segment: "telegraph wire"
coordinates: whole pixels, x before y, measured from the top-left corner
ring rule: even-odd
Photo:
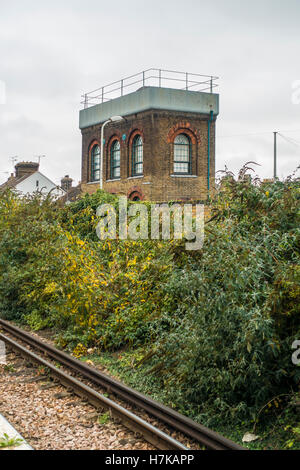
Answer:
[[[296,141],[295,139],[289,138],[280,133],[277,134],[280,136],[289,143],[294,145],[296,146],[300,146],[300,142]]]
[[[227,135],[216,136],[218,137],[216,138],[225,138],[244,137],[253,136],[264,135],[273,134],[273,131],[266,131],[264,132],[253,133],[245,134]],[[296,130],[286,130],[280,132],[289,133],[300,133],[300,129]]]

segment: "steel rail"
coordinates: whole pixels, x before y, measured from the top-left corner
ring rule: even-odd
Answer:
[[[66,366],[70,368],[108,391],[123,399],[127,402],[142,409],[178,431],[190,437],[210,450],[246,450],[245,448],[228,439],[168,407],[165,406],[99,371],[48,344],[41,341],[32,335],[17,327],[5,321],[0,319],[0,325],[6,331]]]
[[[125,426],[135,432],[142,434],[145,439],[156,447],[161,450],[173,450],[188,451],[189,449],[181,443],[144,420],[124,408],[113,401],[94,390],[90,387],[62,371],[49,362],[38,356],[6,336],[0,333],[0,339],[31,362],[36,363],[45,367],[50,371],[51,376],[59,380],[59,382],[67,388],[72,389],[74,393],[82,398],[86,399],[96,408],[103,408],[109,410],[112,417],[119,419]]]

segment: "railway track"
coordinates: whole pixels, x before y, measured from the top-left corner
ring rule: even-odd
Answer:
[[[194,440],[209,450],[246,450],[243,447],[216,433],[152,399],[138,392],[116,380],[48,344],[19,328],[5,321],[0,319],[0,327],[9,334],[61,364],[83,377],[128,403],[146,412],[160,421]],[[44,359],[38,356],[7,336],[0,334],[0,339],[31,361],[41,364],[49,369],[52,375],[68,388],[72,388],[76,394],[88,399],[94,406],[109,409],[112,415],[121,420],[123,424],[132,430],[141,433],[146,440],[161,450],[189,450],[182,444],[111,400],[105,397],[80,381],[62,371]]]

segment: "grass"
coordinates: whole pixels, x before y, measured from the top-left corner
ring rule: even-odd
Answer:
[[[0,449],[13,448],[18,447],[23,444],[23,440],[19,438],[10,438],[5,432],[1,438],[0,436]]]
[[[4,368],[4,371],[7,372],[14,373],[15,371],[15,369],[13,365],[11,364],[6,364]]]
[[[110,420],[111,418],[109,412],[106,413],[102,415],[98,418],[98,424],[102,425],[106,425]]]

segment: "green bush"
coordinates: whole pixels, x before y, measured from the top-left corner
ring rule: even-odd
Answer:
[[[27,323],[34,329],[51,327],[56,330],[58,342],[71,350],[84,351],[89,347],[112,351],[124,348],[144,348],[143,372],[147,372],[146,383],[151,379],[164,388],[169,402],[203,422],[211,424],[217,420],[254,417],[261,406],[277,395],[298,388],[300,369],[292,364],[292,345],[295,339],[300,339],[299,306],[300,302],[299,231],[300,181],[290,179],[284,182],[262,184],[242,175],[238,182],[228,176],[219,188],[211,204],[212,220],[206,224],[206,239],[202,251],[186,252],[184,242],[135,241],[99,241],[95,235],[97,207],[102,203],[118,204],[118,198],[100,191],[63,208],[49,198],[43,199],[39,196],[21,199],[9,191],[0,194],[0,309],[2,317]]]
[[[91,224],[94,233],[96,225],[95,208],[102,202],[107,203],[111,198],[104,193],[97,193],[95,206],[93,207],[94,196],[87,196],[73,206],[62,209],[49,198],[44,200],[38,196],[31,198],[20,199],[9,191],[0,195],[0,308],[3,318],[27,322],[33,329],[53,327],[59,332],[59,342],[74,349],[80,343],[105,349],[117,349],[126,345],[143,344],[148,335],[147,323],[157,316],[157,307],[161,302],[161,292],[157,287],[166,282],[172,268],[172,254],[168,244],[152,242],[127,242],[121,243],[117,241],[97,242],[88,236],[87,227]],[[91,199],[91,208],[85,203]],[[66,214],[74,214],[67,219]]]
[[[185,261],[181,267],[175,270],[164,288],[167,296],[172,300],[154,326],[152,336],[159,338],[152,347],[153,355],[150,362],[153,376],[161,377],[162,384],[168,392],[169,400],[184,408],[188,402],[198,420],[212,424],[219,419],[237,417],[253,417],[260,406],[274,396],[296,386],[299,382],[300,372],[291,362],[293,340],[300,338],[299,306],[300,302],[299,277],[299,183],[290,181],[266,185],[256,185],[248,179],[236,182],[230,179],[222,187],[214,203],[215,220],[207,226],[205,244],[202,252],[184,255]]]

